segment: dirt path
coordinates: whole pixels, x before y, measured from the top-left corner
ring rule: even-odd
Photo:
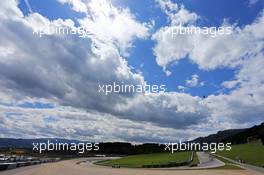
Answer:
[[[7,171],[1,172],[0,171],[0,175],[262,175],[258,173],[245,170],[161,170],[139,169],[125,169],[127,168],[114,169],[110,167],[105,167],[93,165],[89,163],[81,164],[75,164],[78,162],[85,159],[78,159],[76,160],[71,160],[63,161],[55,163],[51,163],[33,166],[29,167],[25,167]]]

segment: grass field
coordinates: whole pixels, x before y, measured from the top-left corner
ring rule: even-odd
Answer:
[[[129,156],[114,160],[109,160],[101,162],[98,162],[97,164],[109,166],[118,165],[122,167],[131,167],[136,168],[144,166],[142,165],[161,164],[166,164],[170,162],[175,162],[179,163],[184,162],[188,160],[191,154],[191,152],[178,152],[173,154],[169,153],[165,153],[147,154],[137,155]],[[195,161],[197,161],[197,158],[195,158]]]
[[[250,144],[233,145],[231,150],[229,151],[217,151],[217,154],[230,158],[234,160],[239,157],[241,159],[245,161],[245,163],[251,164],[256,166],[260,166],[260,167],[264,165],[264,146],[260,143],[248,143]]]

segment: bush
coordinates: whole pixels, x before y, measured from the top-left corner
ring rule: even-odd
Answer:
[[[178,163],[174,162],[170,162],[167,164],[156,164],[146,165],[142,165],[142,168],[166,168],[173,167],[186,166],[190,164],[187,162],[182,162]],[[195,166],[197,166],[196,164]]]

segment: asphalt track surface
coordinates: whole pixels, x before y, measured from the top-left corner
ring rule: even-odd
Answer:
[[[211,155],[210,157],[210,154],[203,152],[197,152],[197,154],[200,164],[199,163],[198,167],[203,168],[209,168],[220,167],[225,165],[225,163],[217,159],[212,157]]]
[[[94,164],[90,163],[94,161],[94,158],[88,158],[84,159],[77,159],[57,162],[55,163],[50,163],[31,166],[14,169],[0,172],[0,175],[263,175],[263,174],[248,170],[224,170],[219,169],[197,170],[166,170],[144,169],[114,168],[94,165]],[[77,162],[83,161],[86,160],[86,163],[77,164]]]

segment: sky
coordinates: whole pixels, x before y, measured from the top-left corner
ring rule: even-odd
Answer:
[[[264,121],[264,34],[264,0],[220,0],[216,1],[206,0],[88,0],[2,0],[0,10],[0,137],[25,138],[59,138],[76,139],[100,142],[110,141],[145,142],[175,142],[181,140],[189,140],[225,129],[250,127]],[[165,85],[167,91],[156,93],[113,93],[106,95],[98,92],[98,84],[104,85],[114,83],[132,84]],[[209,28],[230,28],[230,34],[217,33],[215,37],[198,33],[171,36],[171,30],[180,25],[184,27]],[[62,35],[50,33],[40,37],[34,32],[53,27],[65,27],[70,29],[85,28],[89,34],[85,37],[66,34]]]

